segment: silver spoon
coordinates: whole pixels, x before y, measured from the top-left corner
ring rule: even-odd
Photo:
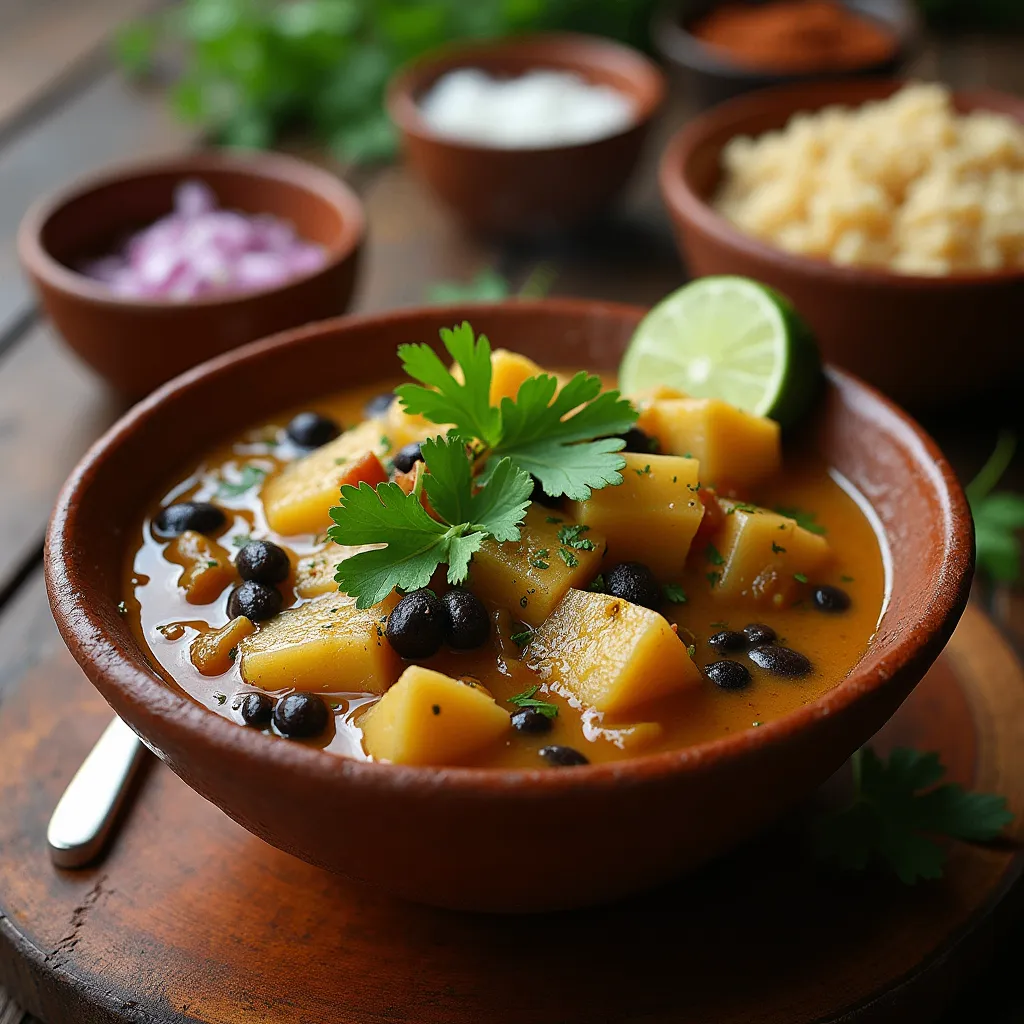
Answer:
[[[85,867],[99,856],[109,838],[133,776],[146,749],[136,736],[119,718],[115,717],[86,758],[64,792],[49,822],[47,839],[53,864],[63,868]]]

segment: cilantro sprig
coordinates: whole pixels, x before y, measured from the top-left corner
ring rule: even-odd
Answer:
[[[814,842],[817,855],[847,870],[862,871],[875,861],[885,865],[905,884],[941,877],[947,853],[935,840],[938,836],[982,843],[997,838],[1013,818],[1002,796],[968,792],[954,782],[939,785],[946,772],[937,753],[896,747],[885,762],[868,746],[853,755],[854,796],[850,804],[819,819],[814,826]]]
[[[464,442],[455,437],[425,439],[420,448],[428,471],[420,479],[436,518],[423,507],[419,486],[407,494],[395,482],[385,482],[372,489],[366,482],[341,487],[341,503],[330,511],[335,524],[328,531],[329,538],[342,545],[382,544],[386,546],[353,555],[339,563],[335,578],[340,590],[355,597],[358,608],[366,608],[384,599],[395,589],[411,590],[425,587],[440,564],[448,564],[447,581],[454,585],[466,580],[470,559],[488,536],[500,541],[520,540],[519,525],[530,503],[532,480],[505,458],[498,461],[486,487],[476,489]]]
[[[559,389],[557,378],[545,373],[524,380],[514,401],[504,397],[498,407],[490,404],[491,346],[485,335],[476,336],[468,323],[439,332],[446,349],[461,371],[462,381],[456,378],[432,348],[425,344],[403,344],[398,350],[405,370],[417,383],[403,384],[395,391],[405,411],[450,427],[450,433],[478,445],[477,458],[486,462],[481,481],[487,483],[502,458],[508,458],[518,469],[537,478],[546,494],[586,500],[594,489],[619,484],[625,461],[619,453],[626,443],[618,435],[632,427],[638,412],[616,391],[602,392],[601,378],[581,371]]]
[[[1015,435],[1005,430],[999,437],[994,451],[972,482],[965,488],[975,523],[977,567],[998,582],[1011,583],[1018,581],[1021,575],[1021,542],[1017,532],[1024,529],[1024,495],[1006,491],[994,491],[1013,459],[1017,443]]]

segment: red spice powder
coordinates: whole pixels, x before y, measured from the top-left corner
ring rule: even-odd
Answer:
[[[893,56],[897,47],[897,38],[881,24],[860,15],[836,0],[772,0],[759,4],[729,2],[715,8],[688,28],[691,34],[709,46],[723,50],[732,62],[747,69],[783,72],[845,71],[881,62]]]

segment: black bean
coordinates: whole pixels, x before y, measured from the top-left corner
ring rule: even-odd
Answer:
[[[380,394],[374,397],[367,402],[364,407],[364,416],[368,419],[378,418],[385,415],[395,400],[396,396],[393,391],[388,391]]]
[[[561,508],[563,496],[553,496],[549,495],[545,492],[541,483],[535,476],[531,496],[531,500],[546,507],[553,508]]]
[[[663,593],[653,573],[647,566],[637,562],[627,562],[615,565],[604,574],[604,591],[608,594],[641,606],[656,610],[662,603]]]
[[[311,449],[320,447],[337,437],[341,431],[339,424],[334,420],[313,411],[305,411],[298,414],[291,420],[286,428],[287,436],[298,446]]]
[[[658,451],[658,441],[637,427],[633,427],[620,436],[625,442],[624,452],[647,454]]]
[[[709,679],[719,688],[727,690],[738,690],[747,687],[751,681],[750,673],[746,666],[738,662],[730,660],[718,660],[706,666],[705,671]]]
[[[748,653],[749,658],[759,667],[773,674],[791,678],[795,678],[807,675],[812,671],[812,665],[809,659],[802,654],[789,648],[773,644],[768,644],[752,648]]]
[[[412,442],[401,448],[393,457],[393,465],[396,470],[404,473],[408,472],[412,469],[416,462],[423,460],[420,442]]]
[[[440,649],[450,628],[450,619],[443,603],[428,589],[421,589],[405,594],[388,616],[386,628],[386,636],[393,649],[404,658],[417,659],[430,657]]]
[[[456,588],[449,591],[443,596],[442,601],[449,618],[446,638],[451,647],[462,651],[479,647],[488,639],[491,629],[491,620],[486,608],[479,598],[466,589]]]
[[[571,747],[558,745],[550,745],[541,748],[538,752],[541,757],[550,764],[556,766],[573,766],[589,764],[589,760],[580,752]]]
[[[553,724],[551,718],[541,713],[534,708],[521,708],[511,714],[511,724],[517,731],[529,734],[538,734],[545,733],[551,730]],[[552,748],[556,749],[569,749],[567,748]]]
[[[291,563],[284,549],[270,541],[254,540],[244,545],[235,557],[235,565],[242,579],[267,584],[275,584],[284,581],[291,572]]]
[[[821,611],[833,613],[846,611],[850,607],[851,601],[849,594],[843,589],[828,585],[815,586],[812,596],[812,604],[814,608]]]
[[[232,704],[233,709],[239,712],[245,725],[262,727],[270,723],[274,707],[274,700],[268,695],[261,692],[250,691],[236,694]]]
[[[244,616],[256,623],[272,618],[282,610],[283,598],[280,592],[274,587],[264,583],[247,580],[231,591],[227,604],[227,612],[230,618]]]
[[[749,646],[758,646],[773,643],[777,640],[777,633],[773,628],[764,624],[756,623],[751,623],[744,627],[742,631],[747,640]]]
[[[323,732],[328,722],[330,715],[326,704],[318,695],[299,692],[290,694],[278,701],[274,708],[273,715],[274,725],[282,735],[291,738],[307,738],[316,736]]]
[[[733,630],[726,630],[715,634],[708,639],[707,644],[718,653],[728,653],[746,650],[749,646],[749,641],[745,633]]]
[[[226,524],[226,515],[219,507],[207,502],[187,502],[175,503],[162,509],[154,524],[155,531],[162,536],[169,537],[178,536],[186,531],[193,531],[207,535],[218,533]]]

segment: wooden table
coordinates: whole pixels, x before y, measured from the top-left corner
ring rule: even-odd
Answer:
[[[171,119],[158,92],[129,88],[112,66],[105,43],[117,25],[147,6],[144,0],[5,0],[0,5],[0,693],[61,644],[46,605],[40,562],[43,530],[58,487],[87,446],[122,410],[122,403],[66,352],[35,308],[33,298],[15,263],[14,231],[25,208],[38,194],[111,161],[176,150],[195,141],[191,133]],[[518,284],[540,260],[551,261],[559,271],[553,292],[649,304],[683,281],[683,276],[655,190],[652,159],[659,146],[657,139],[620,215],[589,236],[555,243],[498,248],[464,238],[419,186],[397,166],[352,176],[367,205],[372,234],[356,306],[364,311],[418,303],[433,279],[467,279],[484,266],[493,266]],[[963,86],[989,86],[1024,93],[1024,39],[968,38],[931,43],[920,56],[913,72]],[[1024,927],[992,953],[987,973],[950,1009],[947,1021],[995,1024],[1024,1021],[1024,999],[1015,983],[1024,949]],[[931,416],[927,423],[965,479],[982,463],[1000,426],[1014,426],[1024,436],[1024,405],[1020,400]],[[993,603],[998,619],[1019,640],[1024,637],[1024,616],[1014,594],[980,595]],[[29,1024],[30,1019],[0,990],[0,1024]],[[678,103],[662,127],[663,133],[678,125],[686,106]],[[1024,487],[1018,464],[1015,480]]]

